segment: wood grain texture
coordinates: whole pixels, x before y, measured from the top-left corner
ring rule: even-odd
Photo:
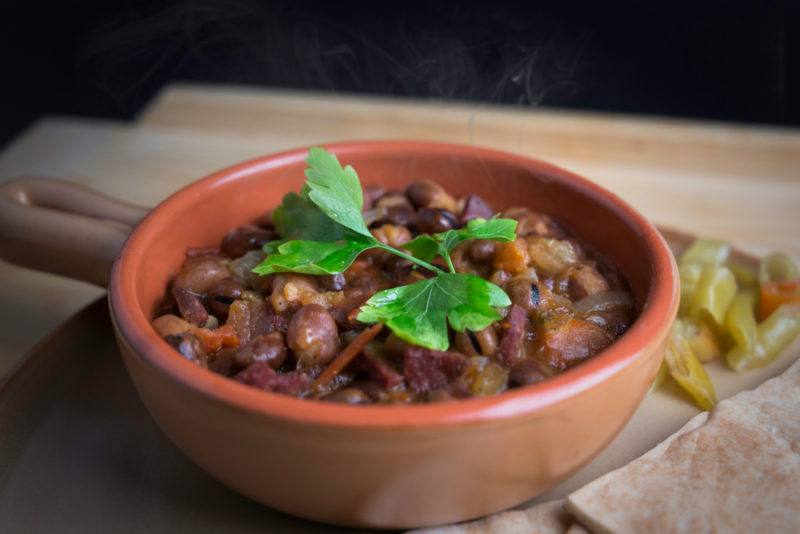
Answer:
[[[800,226],[800,133],[795,130],[611,115],[545,111],[509,107],[449,104],[364,97],[181,85],[166,89],[140,117],[142,130],[169,131],[184,140],[190,132],[217,133],[226,145],[233,141],[239,152],[247,152],[245,147],[278,149],[349,139],[408,138],[481,145],[548,160],[584,175],[619,194],[657,223],[732,240],[747,250],[759,254],[778,247],[800,257],[800,240],[793,229]]]

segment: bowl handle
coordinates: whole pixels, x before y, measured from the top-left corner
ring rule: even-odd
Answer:
[[[17,265],[89,282],[103,287],[107,286],[112,265],[125,241],[148,210],[144,208],[120,201],[75,184],[59,180],[38,178],[25,178],[0,185],[0,257]]]

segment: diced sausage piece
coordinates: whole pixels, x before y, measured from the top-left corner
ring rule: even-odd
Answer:
[[[367,404],[372,402],[371,398],[361,389],[350,387],[351,388],[346,388],[335,391],[323,397],[323,400],[333,402],[352,405]]]
[[[367,372],[372,379],[380,383],[383,388],[390,389],[399,385],[403,382],[403,376],[399,373],[381,356],[364,351],[359,357],[359,362],[363,370]]]
[[[315,366],[326,365],[335,357],[338,350],[338,329],[336,323],[330,313],[319,305],[309,304],[301,308],[290,321],[287,333],[287,343],[293,352],[299,369],[304,369]]]
[[[244,384],[268,391],[295,396],[301,396],[307,392],[310,386],[311,379],[306,374],[296,371],[285,373],[278,373],[270,366],[268,362],[256,362],[234,376],[234,379]]]
[[[204,294],[212,286],[219,281],[230,276],[230,272],[223,261],[223,258],[212,256],[201,256],[187,259],[184,263],[180,271],[174,279],[173,286],[185,289],[197,294]]]
[[[250,250],[258,250],[266,243],[273,240],[277,237],[274,231],[264,229],[254,225],[248,225],[234,229],[225,236],[222,242],[221,251],[228,256],[232,258],[237,258],[243,255]]]
[[[279,332],[274,332],[256,337],[235,352],[235,362],[241,367],[247,367],[253,363],[261,361],[266,362],[274,369],[278,369],[283,364],[286,359],[287,351],[283,335]]]
[[[459,226],[459,221],[451,211],[438,208],[423,208],[418,211],[417,216],[416,225],[421,232],[431,234],[444,232]]]
[[[181,287],[173,287],[172,292],[182,317],[189,322],[197,326],[204,326],[210,317],[201,300],[197,295],[190,291]]]
[[[609,285],[605,278],[592,266],[583,264],[570,269],[569,273],[568,284],[569,294],[572,299],[576,301],[596,293],[609,290]]]
[[[466,357],[461,354],[453,352],[436,351],[414,346],[408,346],[404,353],[404,373],[406,380],[413,390],[419,393],[447,386],[449,382],[460,375],[467,363]]]
[[[477,218],[490,219],[494,214],[494,213],[490,206],[478,195],[469,195],[465,201],[464,207],[461,213],[460,219],[463,225],[470,220]]]
[[[527,317],[526,309],[516,304],[513,304],[504,322],[507,328],[501,340],[499,348],[499,354],[506,365],[510,366],[520,359],[522,350],[523,339]]]
[[[180,353],[184,357],[188,360],[198,364],[204,367],[207,365],[207,354],[198,338],[191,334],[186,333],[179,335],[167,335],[164,339]]]
[[[549,366],[557,370],[563,370],[599,352],[612,343],[613,337],[603,329],[592,323],[580,319],[570,318],[559,325],[542,329],[541,338],[541,349]]]

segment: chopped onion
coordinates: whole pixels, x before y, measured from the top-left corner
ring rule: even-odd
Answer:
[[[633,305],[633,299],[629,292],[625,291],[607,291],[605,292],[598,292],[588,296],[574,303],[573,308],[576,313],[583,315],[588,315],[608,311],[617,308],[631,308]]]

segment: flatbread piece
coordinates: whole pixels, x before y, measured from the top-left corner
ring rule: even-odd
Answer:
[[[591,482],[568,497],[565,509],[595,533],[686,532],[800,532],[800,360],[784,373],[751,391],[745,391],[721,402],[713,411],[700,414],[688,422],[683,428],[640,458]]]

